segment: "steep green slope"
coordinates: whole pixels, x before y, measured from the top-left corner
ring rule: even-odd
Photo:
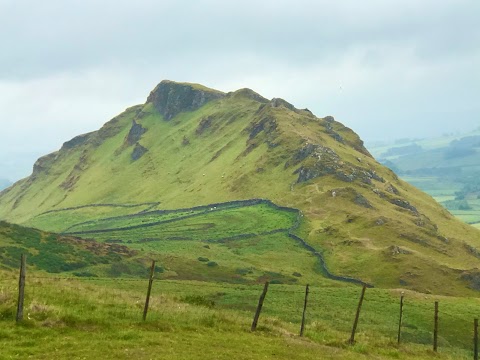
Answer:
[[[456,220],[430,197],[399,179],[393,172],[376,162],[355,133],[330,117],[317,118],[307,110],[298,110],[282,99],[268,100],[247,89],[225,94],[196,85],[163,81],[150,95],[145,104],[132,107],[106,124],[99,131],[77,137],[64,144],[61,150],[37,160],[32,175],[0,194],[0,218],[59,230],[59,220],[37,221],[47,211],[95,204],[101,210],[111,205],[125,212],[128,206],[159,202],[158,209],[176,209],[229,201],[259,198],[269,199],[277,205],[300,209],[304,219],[297,234],[316,250],[323,251],[327,265],[334,273],[358,278],[378,286],[402,287],[447,293],[459,293],[476,284],[480,253],[480,232]]]

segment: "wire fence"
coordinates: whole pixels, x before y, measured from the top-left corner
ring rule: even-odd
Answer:
[[[349,335],[356,310],[359,314],[359,328],[361,332],[377,333],[396,341],[399,315],[399,303],[396,297],[379,289],[367,289],[362,307],[358,306],[361,288],[357,286],[333,287],[309,286],[308,307],[304,310],[307,321],[306,334],[318,331],[324,326]],[[215,283],[191,280],[154,279],[152,297],[171,295],[182,301],[191,296],[203,297],[214,300],[220,308],[233,309],[246,312],[258,311],[258,301],[265,284],[249,284]],[[440,306],[440,345],[470,349],[473,341],[472,324],[480,309],[480,303],[473,302],[460,310],[461,306],[445,300]],[[120,284],[125,284],[125,288],[136,292],[139,299],[144,297],[149,278],[128,278],[56,276],[33,274],[27,276],[27,292],[36,296],[42,296],[45,283],[58,283],[62,292],[73,291],[76,285],[83,282],[99,285],[107,284],[114,289],[117,284],[120,290],[124,290]],[[261,310],[265,316],[277,318],[289,323],[300,324],[305,300],[305,286],[294,285],[270,284]],[[418,300],[413,297],[405,299],[402,325],[400,326],[402,343],[432,344],[434,315],[433,301],[427,303],[425,299]],[[0,292],[4,291],[6,283],[11,291],[17,287],[18,277],[13,273],[3,273],[4,277],[0,279]]]

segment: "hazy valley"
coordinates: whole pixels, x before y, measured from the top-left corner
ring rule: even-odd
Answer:
[[[392,169],[402,178],[427,193],[444,206],[453,214],[467,223],[479,228],[480,220],[480,204],[479,200],[480,190],[479,178],[480,174],[480,129],[469,133],[459,134],[446,134],[441,137],[429,139],[402,139],[393,144],[372,144],[370,150],[379,161]]]

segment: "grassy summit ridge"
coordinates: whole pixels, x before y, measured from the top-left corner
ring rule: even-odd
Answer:
[[[230,201],[260,198],[271,200],[275,204],[301,210],[304,219],[297,233],[311,246],[323,251],[328,267],[336,274],[359,278],[377,286],[413,288],[417,290],[459,294],[477,286],[480,246],[480,231],[456,220],[430,197],[399,179],[392,171],[381,165],[371,156],[355,133],[330,117],[318,118],[306,109],[301,111],[282,99],[268,100],[247,88],[226,94],[197,85],[166,82],[161,83],[150,95],[147,102],[130,108],[104,125],[99,131],[77,137],[66,143],[59,151],[37,160],[32,175],[0,194],[0,217],[14,222],[40,226],[44,229],[58,230],[62,223],[49,216],[41,225],[37,220],[47,211],[97,204],[120,204],[140,207],[147,203],[159,203],[157,209],[179,209]],[[136,209],[121,206],[111,213],[98,216],[94,213],[106,207],[89,208],[91,219],[108,218]],[[83,214],[83,221],[89,221],[89,217]]]

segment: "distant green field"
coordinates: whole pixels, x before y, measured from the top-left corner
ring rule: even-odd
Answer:
[[[475,222],[480,221],[480,210],[472,211],[474,210],[451,210],[451,213],[464,221],[464,222],[471,223]]]
[[[168,240],[185,240],[220,241],[234,236],[247,235],[255,235],[282,229],[287,230],[294,225],[297,215],[298,214],[286,211],[279,211],[266,203],[252,206],[232,207],[226,206],[212,207],[205,209],[162,213],[158,212],[142,213],[129,217],[122,217],[114,219],[101,219],[94,222],[72,226],[66,233],[91,237],[99,241],[105,241],[116,239],[126,242],[146,242]]]
[[[368,147],[372,154],[378,159],[397,171],[401,178],[432,196],[462,221],[473,224],[480,221],[480,204],[477,198],[479,193],[478,186],[478,180],[480,172],[479,150],[478,141],[480,134],[480,128],[468,133],[460,134],[448,134],[434,139],[406,139],[388,144],[384,143]],[[457,201],[465,201],[462,205]]]
[[[442,195],[436,196],[432,194],[430,194],[437,202],[441,203],[447,201],[454,200],[455,198],[455,196],[453,195]]]
[[[402,176],[402,179],[419,188],[429,194],[438,202],[447,208],[450,212],[461,220],[467,223],[473,223],[480,222],[480,199],[466,199],[467,203],[472,208],[468,210],[462,210],[449,208],[447,201],[448,202],[456,199],[456,194],[462,187],[460,183],[455,183],[450,180],[432,176]]]
[[[426,192],[432,196],[454,196],[455,192],[461,189],[460,185],[451,181],[439,181],[439,177],[429,176],[402,176],[402,179],[419,188]]]

